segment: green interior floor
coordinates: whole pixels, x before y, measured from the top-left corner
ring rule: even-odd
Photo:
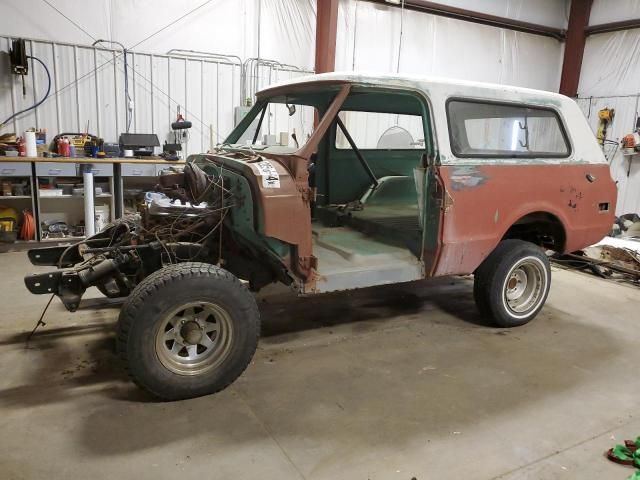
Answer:
[[[376,242],[406,248],[417,257],[421,256],[422,233],[419,224],[419,214],[417,205],[408,205],[386,205],[364,206],[362,210],[352,210],[345,212],[340,212],[336,210],[327,209],[320,215],[325,225],[334,226],[345,226],[362,233],[366,235]],[[354,249],[364,248],[364,246],[355,244]]]

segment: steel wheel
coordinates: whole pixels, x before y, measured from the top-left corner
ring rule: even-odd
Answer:
[[[173,310],[162,319],[156,332],[155,351],[162,365],[171,371],[180,375],[199,375],[219,365],[228,356],[232,342],[233,330],[230,315],[224,308],[217,304],[206,302],[192,302]]]
[[[505,305],[514,317],[522,317],[538,307],[543,300],[547,289],[548,276],[545,266],[539,258],[531,256],[523,258],[512,267],[506,276],[503,288],[503,300]]]
[[[541,248],[527,241],[516,239],[508,239],[500,242],[474,273],[474,299],[482,316],[491,319],[496,326],[508,328],[524,325],[530,321],[540,312],[547,298],[551,281],[551,271],[548,258]]]

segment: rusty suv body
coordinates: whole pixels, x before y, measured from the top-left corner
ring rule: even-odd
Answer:
[[[95,236],[72,245],[30,250],[32,264],[58,266],[56,271],[25,277],[25,283],[32,293],[58,295],[68,310],[76,310],[86,289],[95,285],[107,296],[127,297],[118,322],[118,348],[135,383],[162,399],[179,399],[216,392],[231,383],[250,362],[259,337],[259,313],[251,292],[277,281],[304,295],[420,280],[432,276],[474,274],[473,296],[481,314],[503,327],[519,326],[533,319],[544,305],[550,287],[551,271],[545,251],[572,252],[597,242],[612,228],[617,191],[603,154],[576,102],[559,94],[507,86],[424,77],[330,73],[298,79],[259,91],[255,104],[226,139],[211,152],[190,156],[183,170],[160,176],[157,189],[171,199],[171,203],[148,201],[139,213],[123,218]]]

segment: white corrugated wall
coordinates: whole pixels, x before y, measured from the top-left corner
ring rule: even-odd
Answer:
[[[232,127],[233,107],[240,104],[240,66],[201,60],[133,53],[128,55],[130,92],[134,105],[129,130],[134,133],[158,132],[161,142],[169,140],[170,122],[175,121],[178,104],[187,118],[193,122],[187,149],[191,152],[206,150],[210,144],[210,132],[213,131],[214,143]],[[47,63],[52,79],[51,95],[40,107],[18,117],[1,130],[21,132],[32,126],[48,129],[49,137],[61,132],[85,132],[88,123],[89,131],[109,141],[117,141],[119,134],[126,131],[123,58],[120,52],[69,45],[31,41],[26,43],[29,53]],[[46,76],[38,63],[30,62],[30,73],[25,79],[28,94],[23,97],[21,80],[8,74],[6,64],[0,72],[0,110],[4,116],[13,111],[18,111],[34,103],[34,98],[41,98],[47,86]],[[4,36],[0,41],[0,50],[8,50],[9,38]]]
[[[240,67],[194,56],[190,58],[170,58],[165,55],[170,49],[198,50],[234,55],[246,59],[258,56],[307,69],[312,68],[315,24],[315,0],[189,0],[177,3],[166,0],[137,0],[129,2],[115,2],[111,0],[89,0],[79,9],[77,2],[62,0],[30,2],[8,0],[3,3],[3,14],[0,18],[0,115],[0,122],[14,112],[33,104],[46,91],[47,77],[39,64],[30,64],[30,74],[26,78],[26,95],[22,95],[21,78],[9,74],[7,55],[10,37],[35,39],[27,43],[28,52],[44,61],[50,69],[52,80],[52,96],[37,109],[23,115],[0,129],[0,133],[21,132],[30,127],[48,128],[49,139],[58,133],[84,131],[89,121],[89,131],[109,141],[117,141],[119,134],[126,131],[123,58],[120,52],[89,48],[96,39],[117,40],[134,51],[128,55],[130,91],[134,107],[129,131],[141,133],[156,132],[161,142],[171,139],[170,123],[175,120],[178,104],[187,119],[194,123],[186,149],[190,153],[203,151],[224,138],[232,128],[234,108],[243,102]],[[298,74],[287,70],[262,66],[249,72],[260,77],[253,88]]]

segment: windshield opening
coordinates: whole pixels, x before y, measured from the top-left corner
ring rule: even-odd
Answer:
[[[326,85],[309,87],[301,90],[299,85],[293,85],[290,92],[259,98],[257,102],[235,128],[227,138],[224,143],[235,148],[267,149],[286,153],[293,152],[303,147],[308,141],[314,131],[316,116],[319,121],[341,88],[339,85]]]
[[[316,110],[314,106],[298,103],[284,96],[271,98],[267,102],[256,105],[257,111],[252,110],[254,120],[244,129],[233,143],[247,146],[262,147],[278,146],[288,148],[299,149],[307,142],[313,132],[314,126],[314,117]]]

